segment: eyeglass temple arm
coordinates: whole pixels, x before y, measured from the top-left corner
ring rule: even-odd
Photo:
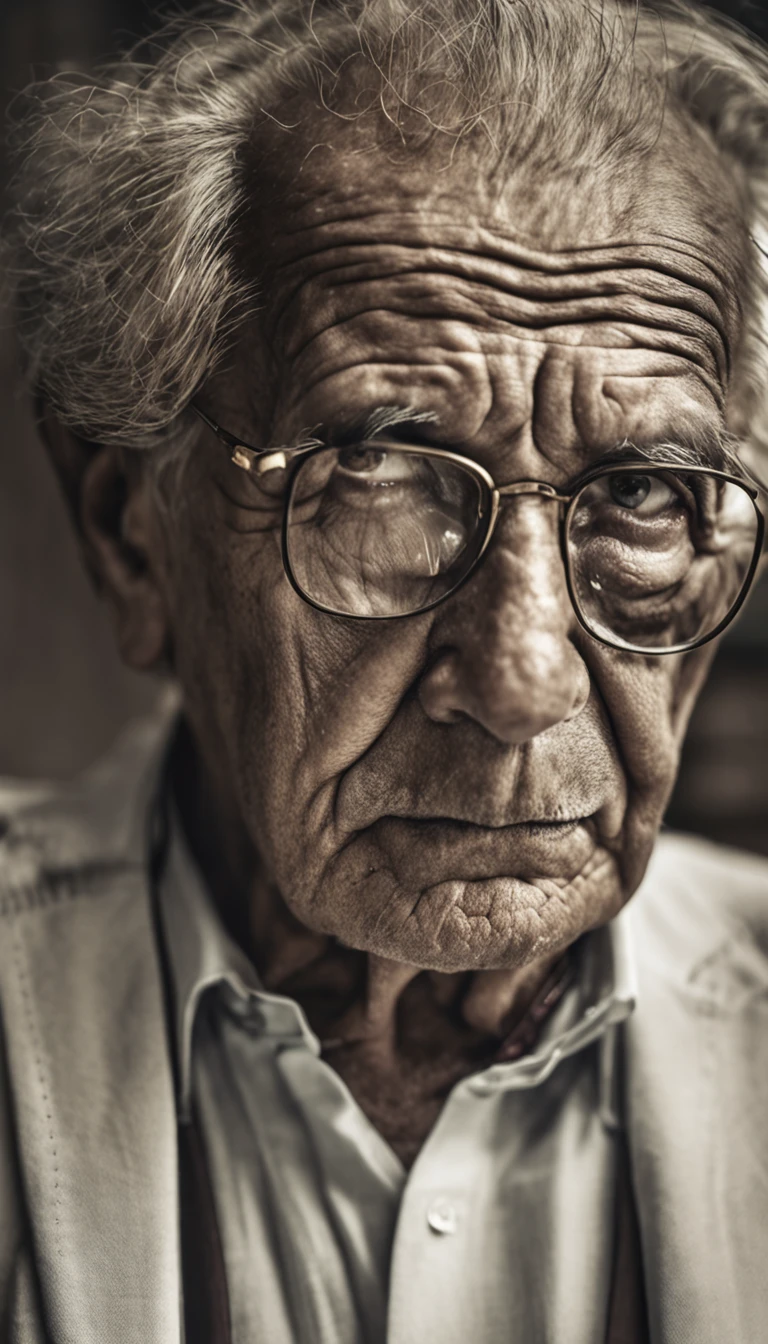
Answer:
[[[290,455],[309,451],[321,445],[321,441],[317,439],[310,439],[295,445],[258,450],[249,447],[220,426],[199,407],[193,402],[189,404],[195,413],[228,449],[233,463],[242,469],[259,476],[276,469],[286,469]]]

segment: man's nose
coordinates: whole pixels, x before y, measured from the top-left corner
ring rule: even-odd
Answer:
[[[432,635],[433,660],[421,681],[418,694],[425,712],[436,722],[449,723],[469,716],[501,742],[517,745],[581,712],[591,689],[588,670],[572,639],[577,623],[568,594],[558,537],[558,509],[553,502],[523,495],[506,502],[486,557],[464,587],[438,611]]]

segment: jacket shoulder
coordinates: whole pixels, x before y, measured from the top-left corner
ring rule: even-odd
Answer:
[[[63,782],[0,779],[0,914],[39,901],[44,889],[98,869],[141,866],[145,861],[147,817],[158,786],[169,739],[175,722],[174,706],[162,706],[158,714],[129,726],[106,757],[74,779]]]
[[[768,858],[716,844],[694,836],[666,832],[659,838],[642,884],[630,903],[631,919],[641,956],[678,983],[697,984],[715,967],[730,967],[730,978],[743,976],[754,988],[768,989]]]
[[[702,904],[724,919],[755,921],[758,927],[764,923],[768,924],[768,858],[757,854],[716,844],[696,836],[665,831],[659,839],[649,872],[659,885],[668,886],[697,904]]]

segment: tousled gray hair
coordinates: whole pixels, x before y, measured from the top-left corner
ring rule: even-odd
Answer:
[[[237,226],[247,206],[244,164],[263,130],[273,130],[287,104],[323,105],[345,118],[370,112],[415,152],[434,135],[485,147],[490,155],[535,159],[544,171],[553,155],[592,174],[609,173],[629,155],[652,150],[665,100],[697,121],[742,182],[750,233],[768,247],[768,54],[755,39],[685,0],[654,0],[646,5],[570,0],[234,0],[170,26],[153,46],[118,61],[95,79],[57,77],[27,91],[15,136],[21,165],[16,176],[10,250],[20,335],[30,383],[63,421],[92,441],[142,447],[181,445],[189,435],[188,402],[218,364],[244,317],[257,303],[258,276],[244,274],[237,264]],[[768,456],[766,372],[768,277],[755,248],[754,291],[748,305],[749,328],[741,374],[748,404],[748,436],[759,454]]]

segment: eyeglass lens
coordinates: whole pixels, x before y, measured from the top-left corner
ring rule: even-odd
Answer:
[[[454,460],[399,447],[359,444],[344,448],[326,448],[306,458],[294,477],[286,520],[286,555],[296,585],[311,601],[328,610],[356,617],[396,617],[420,611],[440,600],[463,581],[483,548],[489,523],[490,493],[480,477]],[[587,628],[609,643],[651,651],[692,644],[716,630],[738,602],[749,577],[759,533],[758,516],[750,495],[741,486],[700,471],[616,469],[584,485],[568,508],[566,550],[573,599]]]
[[[412,613],[436,602],[459,584],[473,563],[482,544],[489,500],[480,478],[448,459],[363,444],[347,448],[323,450],[305,460],[294,479],[286,524],[288,560],[297,586],[316,604],[340,613],[365,617],[393,617]]]
[[[650,650],[663,650],[695,643],[717,630],[738,602],[751,571],[759,530],[758,516],[750,494],[739,485],[705,473],[676,471],[640,472],[634,470],[607,474],[584,486],[570,509],[567,548],[574,597],[587,626],[597,635],[616,644]]]

